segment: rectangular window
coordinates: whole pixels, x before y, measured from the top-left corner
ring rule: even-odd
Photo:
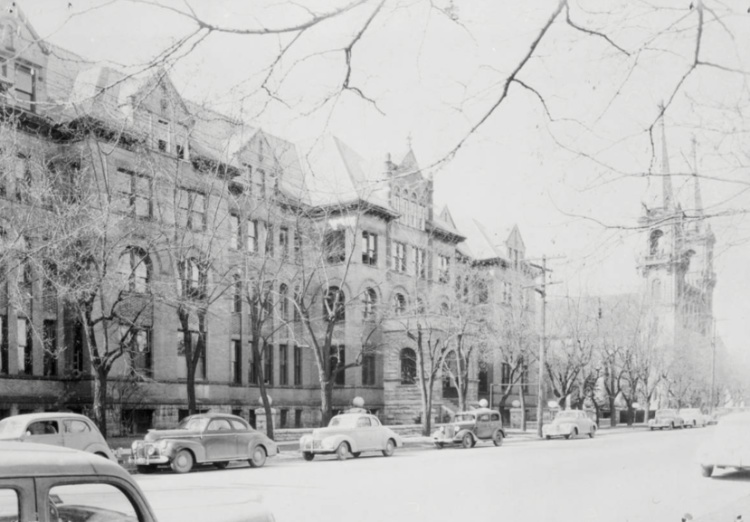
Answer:
[[[298,346],[294,346],[294,367],[293,384],[296,386],[302,386],[302,348]]]
[[[156,147],[160,152],[171,153],[170,135],[171,133],[170,124],[167,120],[157,119],[153,129]]]
[[[280,428],[282,429],[287,428],[288,418],[288,410],[286,409],[281,409],[280,412]]]
[[[265,250],[265,254],[272,257],[274,254],[274,227],[270,224],[266,224]]]
[[[192,190],[180,189],[178,196],[178,207],[181,218],[181,222],[185,224],[190,230],[204,230],[206,226],[206,195]]]
[[[392,269],[398,272],[402,272],[402,273],[406,271],[406,245],[402,243],[393,241],[392,246]]]
[[[36,73],[35,69],[21,64],[15,64],[15,94],[16,102],[19,106],[28,110],[35,113],[36,89]]]
[[[140,217],[151,218],[152,183],[151,178],[139,175],[133,172],[122,169],[118,169],[115,175],[114,198],[122,205],[121,209],[134,215]]]
[[[251,355],[249,359],[248,378],[249,384],[258,386],[259,382],[260,370],[259,366],[259,361],[255,360],[253,356],[252,347],[252,340],[248,342],[250,342],[250,349],[249,351]]]
[[[524,393],[529,393],[529,369],[528,364],[524,363],[522,365],[521,381],[522,379],[522,388]]]
[[[268,386],[273,386],[273,375],[274,363],[273,358],[274,352],[272,344],[267,344],[263,352],[264,378],[265,384]]]
[[[148,376],[152,374],[151,330],[147,328],[137,328],[129,326],[120,326],[120,338],[124,351],[127,353],[132,370],[138,374]]]
[[[188,335],[190,345],[191,357],[195,359],[195,355],[199,350],[201,354],[195,370],[195,378],[202,380],[206,379],[207,337],[207,332],[203,332],[202,336],[198,330],[189,330]],[[185,345],[185,336],[183,330],[178,330],[177,335],[177,348],[178,356],[185,357],[187,353]],[[186,365],[180,362],[183,375],[186,376]]]
[[[295,416],[294,427],[297,428],[301,428],[302,426],[302,410],[300,409],[295,409]]]
[[[240,220],[239,215],[231,214],[229,219],[230,229],[230,248],[234,249],[236,250],[240,248],[242,235],[241,234]]]
[[[0,315],[0,374],[9,374],[8,342],[7,334],[8,336],[8,320],[6,315]]]
[[[511,384],[511,368],[510,364],[506,363],[502,363],[501,368],[501,384],[504,388]]]
[[[241,369],[242,353],[241,344],[241,340],[232,340],[231,353],[231,382],[235,384],[241,384],[241,375],[242,377]]]
[[[331,346],[330,364],[332,373],[335,373],[334,384],[337,386],[345,386],[345,372],[344,368],[346,363],[345,358],[345,345],[334,346]],[[334,372],[338,370],[338,373]]]
[[[368,265],[373,266],[377,266],[377,234],[372,233],[367,231],[363,231],[362,236],[362,263]]]
[[[247,239],[246,246],[247,252],[257,252],[258,225],[258,222],[255,220],[251,220],[247,222]]]
[[[282,258],[287,258],[289,251],[289,231],[287,227],[281,227],[279,233],[279,248]]]
[[[427,275],[426,250],[419,248],[415,248],[415,274],[418,278],[423,279],[427,279]]]
[[[294,250],[295,262],[300,262],[301,260],[302,244],[302,240],[300,235],[296,230],[294,233]]]
[[[44,347],[43,366],[43,376],[57,376],[57,322],[54,320],[44,320],[43,343]]]
[[[343,263],[346,258],[346,247],[345,230],[332,230],[327,232],[324,237],[324,243],[323,247],[325,258],[327,263],[332,264]]]
[[[362,361],[362,384],[365,386],[371,386],[375,385],[375,355],[371,354],[367,355],[364,355]]]
[[[32,334],[31,325],[29,319],[23,318],[17,318],[17,353],[19,374],[31,375],[33,373],[32,344]]]
[[[4,485],[0,487],[0,507],[1,505],[0,516],[3,520],[7,520],[11,521],[16,520],[21,520],[21,502],[18,496],[18,492],[14,489]],[[9,30],[7,25],[5,30]],[[37,519],[36,515],[33,519]]]
[[[438,278],[439,283],[448,283],[450,279],[450,260],[448,256],[440,255],[438,257],[439,261]]]
[[[279,384],[283,386],[288,385],[288,348],[286,344],[279,344],[279,369],[280,373],[279,378]]]
[[[243,287],[241,277],[235,274],[233,282],[233,300],[232,311],[235,313],[241,313],[242,309],[242,293]]]

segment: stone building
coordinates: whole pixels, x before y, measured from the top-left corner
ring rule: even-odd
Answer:
[[[363,397],[367,407],[388,423],[412,423],[419,419],[421,403],[414,376],[413,346],[403,330],[404,319],[426,293],[438,310],[456,292],[454,274],[459,260],[487,271],[490,282],[484,299],[501,311],[515,300],[533,312],[533,300],[526,289],[536,273],[524,259],[523,243],[517,227],[507,237],[493,238],[479,225],[461,232],[448,211],[438,212],[433,203],[434,181],[422,173],[413,151],[383,163],[367,161],[340,140],[330,137],[311,157],[300,157],[294,144],[182,98],[164,70],[134,78],[42,42],[19,9],[0,9],[4,125],[0,213],[4,274],[0,296],[0,417],[31,411],[66,409],[88,412],[95,391],[90,349],[95,344],[115,354],[109,375],[108,420],[110,434],[130,433],[174,423],[188,412],[188,380],[193,380],[197,409],[230,411],[256,422],[261,379],[272,397],[276,427],[312,426],[320,422],[320,372],[312,348],[323,330],[330,296],[341,296],[345,306],[332,331],[330,363],[342,368],[333,381],[333,410],[346,408],[355,396]],[[88,215],[109,250],[97,251],[99,266],[105,266],[93,313],[108,317],[89,329],[64,303],[54,282],[55,270],[34,256],[50,247],[59,231],[43,218],[51,214],[49,198],[58,198],[78,215]],[[469,362],[467,401],[474,402],[503,384],[503,363],[481,362],[475,354]],[[270,319],[257,331],[251,323],[252,306],[240,289],[260,278],[269,298],[263,306]],[[451,380],[436,385],[433,415],[437,418],[455,409]],[[312,327],[298,317],[297,294],[309,297]],[[255,334],[267,342],[262,360],[253,360],[250,342]],[[203,353],[190,373],[185,359],[195,351]],[[300,275],[305,258],[316,275],[312,280]],[[27,226],[18,216],[31,217],[49,228]]]

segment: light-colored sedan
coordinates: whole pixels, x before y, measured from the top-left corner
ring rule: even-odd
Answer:
[[[648,424],[650,430],[667,428],[672,429],[684,427],[684,422],[682,418],[675,409],[661,409],[656,411],[654,419],[649,420]]]
[[[305,460],[309,461],[313,460],[316,454],[335,454],[339,460],[344,460],[350,455],[356,458],[363,452],[380,452],[387,457],[392,456],[396,448],[403,445],[402,439],[390,429],[382,425],[376,416],[365,413],[345,413],[334,416],[327,427],[313,430],[312,434],[303,436],[299,442],[300,450]]]
[[[691,427],[704,427],[708,424],[707,418],[701,411],[699,408],[683,408],[678,411],[678,415],[683,419],[684,426]]]
[[[697,459],[704,477],[710,477],[715,469],[720,469],[729,467],[740,469],[750,469],[750,413],[736,413],[724,416],[720,418],[710,441],[699,448]]]
[[[597,428],[596,424],[585,411],[577,410],[561,410],[556,416],[552,423],[548,424],[542,426],[542,434],[548,440],[556,436],[561,436],[567,439],[580,435],[587,435],[593,439]]]
[[[28,442],[55,445],[89,452],[117,462],[117,458],[110,449],[106,441],[94,423],[86,416],[73,413],[60,412],[56,413],[39,413],[25,414],[9,417],[0,421],[0,440]]]

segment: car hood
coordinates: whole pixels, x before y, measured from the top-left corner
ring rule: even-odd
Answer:
[[[150,430],[144,437],[144,441],[155,441],[165,439],[174,439],[195,438],[200,437],[200,433],[198,432],[181,429],[172,429],[168,430]]]

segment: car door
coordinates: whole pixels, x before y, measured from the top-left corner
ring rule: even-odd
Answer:
[[[382,449],[379,439],[378,432],[373,426],[369,416],[362,416],[357,419],[355,429],[353,432],[353,437],[357,445],[357,451],[366,451]]]
[[[236,454],[236,443],[237,435],[232,428],[229,420],[222,418],[214,418],[208,424],[203,434],[202,438],[207,460],[211,461],[215,459],[219,460],[233,458]]]
[[[252,448],[257,443],[259,438],[258,433],[247,425],[235,419],[230,419],[230,422],[235,433],[235,454],[238,460],[250,459],[252,453]]]
[[[477,416],[476,425],[476,436],[483,439],[491,437],[490,417],[489,413],[484,413]]]
[[[79,450],[86,450],[90,444],[96,441],[90,425],[84,421],[77,419],[66,419],[62,421],[63,427],[63,444],[67,447]]]
[[[5,520],[24,520],[22,521],[40,520],[36,512],[34,480],[30,478],[4,478],[0,480],[0,519]]]
[[[44,420],[38,420],[29,422],[24,434],[21,439],[26,442],[38,443],[55,445],[59,446],[63,446],[63,438],[60,427],[60,422],[56,419],[48,419]]]

